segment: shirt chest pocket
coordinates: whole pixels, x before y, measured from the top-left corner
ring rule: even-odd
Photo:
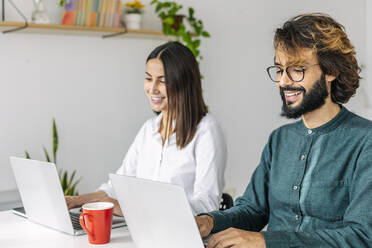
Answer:
[[[330,221],[335,221],[343,219],[343,216],[347,207],[349,204],[349,185],[344,181],[333,181],[331,182],[313,182],[309,190],[309,194],[307,200],[309,215],[325,220]]]

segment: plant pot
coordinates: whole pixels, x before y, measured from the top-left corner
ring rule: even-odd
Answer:
[[[171,26],[173,29],[177,31],[180,27],[180,25],[183,21],[184,16],[182,15],[177,15],[175,16],[174,17],[174,22]]]
[[[124,14],[124,21],[126,25],[127,29],[134,30],[136,30],[141,29],[142,17],[142,15],[140,14],[135,13],[132,13],[128,14]]]
[[[37,23],[46,24],[50,23],[50,20],[46,11],[45,6],[43,0],[33,0],[34,5],[34,9],[32,12],[32,16],[31,18],[32,22]]]

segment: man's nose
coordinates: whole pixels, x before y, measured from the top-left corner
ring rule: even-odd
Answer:
[[[293,82],[289,77],[286,71],[284,70],[279,82],[278,81],[278,86],[281,87],[285,87],[293,84]]]

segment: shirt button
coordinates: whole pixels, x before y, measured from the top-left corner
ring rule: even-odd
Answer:
[[[313,131],[310,129],[306,132],[310,135],[310,133],[311,135]]]
[[[295,218],[297,220],[299,220],[299,215],[296,215]]]
[[[293,190],[297,190],[298,188],[298,186],[293,186]]]
[[[307,155],[302,154],[304,155],[301,155],[301,159],[300,157],[301,160],[305,160],[306,156]]]

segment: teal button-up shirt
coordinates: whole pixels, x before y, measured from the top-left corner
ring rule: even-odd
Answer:
[[[237,199],[234,206],[228,210],[209,213],[214,219],[215,226],[211,232],[217,232],[232,227],[253,231],[260,231],[268,223],[267,231],[261,232],[264,236],[267,247],[372,247],[372,122],[350,112],[343,106],[340,113],[332,120],[320,127],[313,129],[307,129],[301,121],[280,127],[272,133],[263,151],[260,163],[256,169],[243,196]]]

